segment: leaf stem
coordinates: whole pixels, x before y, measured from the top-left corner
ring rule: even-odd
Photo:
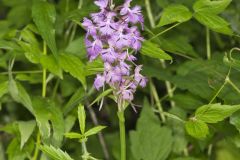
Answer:
[[[231,71],[231,67],[230,67],[228,72],[225,78],[224,82],[217,92],[216,93],[212,98],[209,103],[210,105],[220,93],[227,83],[228,82]]]
[[[44,72],[41,70],[34,70],[36,71],[33,70],[31,71],[11,71],[12,74],[36,74]],[[1,72],[0,75],[5,75],[9,74],[9,72]]]
[[[210,31],[208,27],[206,27],[206,43],[207,55],[207,59],[210,60],[211,58],[211,50],[210,37]]]
[[[230,78],[228,78],[227,81],[228,85],[229,83],[240,95],[240,89],[232,82]]]
[[[126,160],[126,142],[125,127],[125,120],[124,113],[124,109],[120,110],[118,112],[119,123],[120,135],[121,153],[121,160]]]
[[[148,40],[149,41],[154,39],[165,33],[174,28],[181,24],[182,23],[177,23],[175,24],[170,27],[155,35]]]
[[[164,113],[163,115],[163,110],[159,97],[155,86],[152,81],[151,79],[149,83],[150,85],[150,89],[154,99],[155,99],[157,108],[158,108],[159,114],[161,119],[164,124],[166,120]]]

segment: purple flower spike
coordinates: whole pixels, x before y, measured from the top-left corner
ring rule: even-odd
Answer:
[[[104,64],[104,72],[101,74],[97,74],[94,83],[95,88],[98,90],[105,85],[105,83],[109,85],[113,90],[113,92],[118,102],[127,101],[130,103],[134,98],[134,94],[138,86],[145,87],[148,80],[139,72],[142,70],[142,65],[137,66],[132,62],[136,60],[136,57],[130,54],[129,54],[128,50],[131,49],[136,52],[141,49],[142,43],[144,40],[141,36],[138,27],[134,26],[135,24],[140,23],[143,27],[143,17],[141,11],[141,7],[137,6],[130,8],[130,4],[132,0],[125,0],[124,4],[115,8],[110,8],[109,4],[109,0],[96,0],[95,3],[100,8],[100,12],[91,14],[91,19],[84,18],[82,25],[86,30],[87,32],[85,40],[88,56],[91,61],[99,57],[103,60]],[[134,69],[133,69],[135,65],[137,67]]]

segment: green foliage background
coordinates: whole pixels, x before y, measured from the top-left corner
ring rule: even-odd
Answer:
[[[145,29],[142,33],[145,39],[142,50],[138,54],[138,64],[143,64],[143,73],[149,80],[147,88],[139,89],[133,102],[142,107],[136,107],[137,113],[129,106],[126,113],[127,145],[128,160],[239,160],[240,154],[240,78],[239,74],[240,66],[239,55],[240,49],[236,48],[240,46],[240,4],[238,0],[133,0],[133,4],[142,6],[145,19]],[[85,106],[86,114],[86,128],[92,128],[97,125],[107,126],[100,135],[88,136],[87,145],[88,151],[91,155],[100,159],[120,159],[120,146],[118,129],[117,106],[111,98],[111,90],[107,90],[102,94],[93,88],[93,82],[95,75],[103,70],[103,65],[101,61],[88,62],[84,42],[85,32],[80,24],[84,17],[97,10],[92,0],[45,0],[0,0],[0,160],[17,160],[32,159],[37,147],[42,148],[37,158],[43,160],[48,159],[47,155],[53,158],[66,159],[81,159],[82,150],[80,142],[63,137],[66,132],[79,132],[77,109],[79,102]],[[108,154],[104,153],[102,144],[99,140],[99,136],[104,138]],[[99,101],[105,96],[103,107],[99,112]],[[40,137],[45,146],[36,146],[36,143],[40,144]],[[122,0],[113,0],[117,4],[122,4]]]

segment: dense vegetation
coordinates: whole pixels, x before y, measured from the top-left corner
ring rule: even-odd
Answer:
[[[128,160],[239,160],[240,154],[240,47],[240,5],[239,0],[133,0],[130,6],[141,6],[144,17],[144,30],[141,30],[141,25],[137,24],[145,40],[142,44],[142,48],[135,54],[131,48],[129,52],[137,57],[136,65],[142,64],[142,73],[148,80],[145,88],[138,87],[131,104],[126,103],[122,113],[111,88],[106,85],[104,89],[96,90],[93,85],[96,75],[104,71],[103,61],[99,57],[89,62],[85,41],[86,31],[82,24],[84,17],[90,17],[91,13],[99,12],[99,8],[95,5],[93,0],[0,0],[0,160],[44,160],[51,159],[58,160],[89,159],[124,160],[124,149]],[[122,128],[124,118],[126,130],[126,149],[124,145],[124,131],[119,132],[119,123]],[[122,5],[124,0],[113,0],[112,4]],[[121,145],[119,137],[121,133]]]

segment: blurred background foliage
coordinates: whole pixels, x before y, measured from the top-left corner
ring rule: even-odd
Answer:
[[[97,10],[92,0],[83,0],[82,7],[77,0],[48,0],[44,2],[36,0],[0,0],[0,159],[18,160],[31,159],[34,152],[39,130],[42,138],[42,142],[61,148],[69,154],[73,159],[79,159],[81,155],[81,144],[64,138],[64,133],[78,130],[76,106],[81,103],[87,106],[97,98],[100,93],[95,91],[92,86],[95,74],[102,71],[102,62],[98,60],[90,63],[87,59],[84,43],[85,32],[81,26],[82,18]],[[219,15],[229,23],[232,35],[224,34],[210,30],[211,59],[207,59],[206,34],[206,27],[193,17],[151,41],[172,57],[172,61],[164,62],[158,58],[143,54],[138,54],[138,64],[144,64],[143,71],[150,81],[145,89],[139,89],[135,97],[134,104],[141,106],[136,108],[137,113],[129,106],[126,115],[126,119],[128,150],[128,159],[161,160],[203,160],[207,159],[226,160],[238,160],[240,156],[240,112],[236,112],[229,118],[221,122],[209,125],[209,133],[206,138],[197,139],[187,134],[183,122],[175,119],[177,117],[186,120],[193,116],[196,109],[201,106],[208,103],[224,83],[229,69],[229,63],[235,64],[229,76],[233,85],[228,82],[213,102],[223,103],[229,105],[235,105],[240,104],[239,58],[239,52],[234,51],[230,60],[225,56],[233,47],[240,47],[240,5],[239,0],[233,0],[227,8]],[[87,116],[87,126],[92,127],[98,124],[109,126],[99,135],[90,137],[87,142],[88,151],[95,157],[102,159],[119,159],[119,142],[117,113],[117,107],[110,97],[106,96],[103,107],[99,112],[99,103],[95,103],[92,107],[86,108]],[[196,0],[134,0],[133,4],[141,5],[145,18],[145,29],[142,33],[146,40],[172,26],[172,24],[158,26],[164,10],[171,5],[181,4],[189,8],[190,12],[194,13],[193,6]],[[43,69],[47,69],[47,84],[46,97],[42,95],[42,75]],[[146,1],[150,1],[153,17],[157,27],[152,28],[147,10]],[[160,117],[158,112],[159,106],[166,112],[176,116],[172,118],[165,115],[165,121]],[[103,143],[98,140],[103,137],[106,144],[104,155]],[[48,158],[44,154],[40,154],[39,159],[43,160]],[[117,4],[121,4],[122,0],[113,0]],[[47,55],[43,55],[45,49]],[[199,128],[197,132],[203,132]]]

